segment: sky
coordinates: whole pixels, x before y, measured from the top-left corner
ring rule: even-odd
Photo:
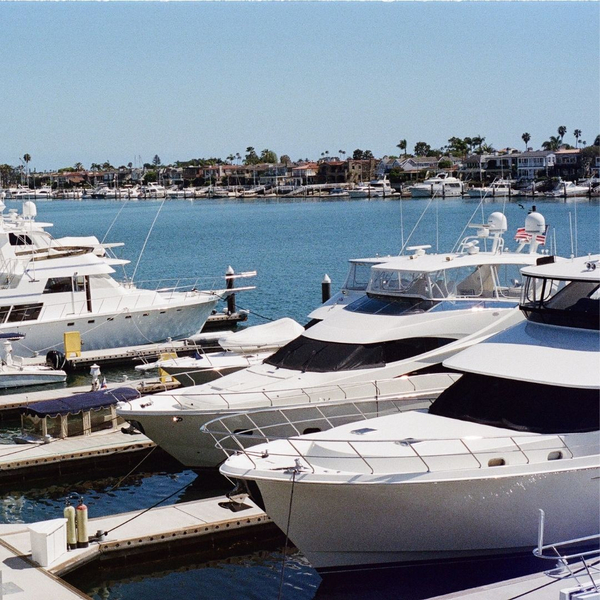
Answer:
[[[297,159],[319,159],[324,152],[371,150],[376,157],[398,153],[397,142],[406,138],[409,152],[419,140],[440,148],[450,137],[483,136],[494,148],[523,147],[522,133],[531,133],[530,146],[537,148],[563,125],[568,129],[564,141],[574,145],[573,129],[579,129],[589,145],[600,132],[600,4],[593,2],[0,2],[1,111],[0,162],[17,166],[25,153],[31,154],[30,170],[46,170],[107,160],[114,165],[149,162],[157,154],[164,164],[194,158],[244,155],[248,146]]]

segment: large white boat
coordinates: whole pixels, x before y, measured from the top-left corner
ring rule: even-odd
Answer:
[[[227,398],[227,409],[245,409],[264,405],[265,396],[292,395],[302,390],[387,379],[404,375],[439,370],[443,360],[485,337],[507,328],[523,318],[517,307],[521,289],[520,268],[535,263],[542,255],[536,251],[540,242],[539,234],[547,230],[541,213],[529,214],[516,252],[505,252],[503,235],[507,228],[506,219],[501,213],[492,213],[486,225],[477,225],[476,234],[463,239],[458,252],[428,255],[425,247],[413,247],[414,255],[389,257],[386,262],[372,266],[367,291],[358,292],[358,300],[347,306],[317,316],[325,317],[263,362],[201,386],[190,387],[180,392],[157,394],[149,401],[132,402],[120,408],[123,417],[138,424],[149,437],[187,466],[208,466],[197,432],[209,414],[223,405],[223,398]]]
[[[415,184],[408,188],[413,198],[430,197],[457,197],[462,195],[463,191],[463,184],[461,180],[452,176],[445,172],[441,172],[435,176],[427,179],[424,182]]]
[[[363,198],[390,197],[397,193],[394,191],[386,177],[372,180],[368,183],[364,183],[358,184],[355,188],[348,190],[348,192],[351,198]]]
[[[578,185],[571,181],[559,181],[556,185],[553,190],[545,193],[545,197],[564,197],[585,196],[590,194],[590,186]]]
[[[511,182],[506,180],[494,180],[489,186],[478,187],[473,187],[468,190],[469,197],[474,198],[483,198],[506,197],[511,195]]]
[[[190,289],[186,291],[173,290],[159,291],[137,288],[131,281],[123,284],[113,279],[114,267],[126,264],[130,261],[108,257],[107,250],[120,244],[101,244],[96,237],[54,239],[45,229],[52,225],[34,221],[37,211],[34,202],[24,202],[21,216],[12,210],[0,219],[0,333],[13,332],[25,335],[25,340],[15,342],[15,350],[21,357],[63,348],[63,333],[79,331],[83,351],[156,342],[193,335],[200,330],[219,299],[215,293]]]
[[[558,540],[597,535],[600,525],[600,405],[598,401],[600,390],[600,261],[598,256],[523,268],[526,279],[521,305],[527,320],[445,361],[444,365],[463,375],[434,401],[430,408],[372,419],[364,423],[344,425],[327,431],[264,443],[247,448],[242,443],[220,469],[227,478],[249,482],[250,494],[318,570],[331,571],[530,551],[535,538],[538,508],[548,515],[546,539]]]

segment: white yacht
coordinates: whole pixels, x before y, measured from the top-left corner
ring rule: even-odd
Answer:
[[[155,182],[151,182],[141,188],[139,197],[149,199],[161,199],[166,197],[166,191],[165,187]]]
[[[585,196],[590,193],[590,186],[578,185],[571,181],[559,181],[553,190],[545,193],[545,197],[564,197]]]
[[[424,182],[415,184],[408,188],[413,198],[430,197],[457,197],[462,195],[463,191],[463,184],[461,180],[452,176],[445,172],[440,172],[436,176],[426,179]]]
[[[348,191],[349,196],[352,198],[361,198],[390,197],[397,193],[391,186],[387,178],[384,177],[370,181],[369,183],[363,183],[359,184],[354,188]]]
[[[502,213],[492,213],[486,225],[478,225],[475,235],[464,239],[456,253],[426,255],[426,247],[414,247],[412,255],[392,257],[370,268],[370,279],[366,292],[360,291],[356,301],[340,309],[330,304],[322,320],[307,328],[303,334],[281,348],[263,362],[200,386],[189,387],[179,392],[161,393],[120,408],[123,417],[133,422],[160,446],[188,466],[207,466],[203,451],[198,449],[198,428],[227,400],[227,409],[245,409],[264,405],[264,396],[293,395],[302,390],[387,379],[408,374],[438,371],[443,360],[485,337],[507,328],[523,318],[517,307],[521,289],[520,268],[535,263],[542,255],[537,252],[540,241],[539,234],[547,230],[541,213],[533,212],[527,216],[525,231],[515,252],[504,251],[504,233],[508,226]]]
[[[536,534],[538,508],[549,516],[545,536],[555,541],[596,535],[600,526],[600,403],[600,260],[599,255],[524,268],[525,283],[520,307],[528,320],[456,355],[443,364],[463,375],[434,401],[430,408],[372,419],[364,423],[344,425],[324,432],[277,440],[247,448],[242,443],[220,469],[229,479],[246,481],[252,496],[318,570],[331,571],[531,551]]]
[[[480,188],[473,187],[468,190],[468,195],[472,198],[483,198],[506,197],[511,195],[511,182],[506,180],[495,180],[488,186],[478,187]]]
[[[113,278],[114,266],[126,265],[129,261],[108,257],[107,250],[120,244],[101,244],[95,237],[54,239],[45,229],[52,224],[35,222],[37,210],[33,201],[23,203],[23,211],[20,216],[13,210],[0,217],[0,333],[15,332],[26,336],[25,340],[15,342],[16,353],[23,356],[62,349],[64,332],[80,332],[83,351],[141,344],[192,335],[201,329],[219,299],[215,293],[194,290],[181,291],[175,290],[159,291],[137,288],[132,282],[120,283]]]

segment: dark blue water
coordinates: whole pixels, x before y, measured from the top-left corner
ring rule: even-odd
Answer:
[[[38,220],[53,222],[53,236],[94,235],[102,239],[118,214],[118,218],[104,241],[125,241],[125,247],[116,249],[117,255],[131,261],[126,274],[132,276],[150,228],[151,234],[134,277],[138,280],[201,277],[206,287],[223,287],[222,275],[230,264],[237,271],[258,270],[256,278],[237,282],[241,285],[252,283],[258,289],[238,295],[238,306],[251,310],[250,325],[289,315],[303,324],[307,315],[320,301],[320,283],[325,273],[330,275],[334,291],[344,282],[348,258],[396,254],[418,220],[422,217],[411,244],[431,244],[433,250],[451,250],[469,219],[480,224],[492,211],[505,211],[508,221],[507,247],[513,247],[512,234],[521,226],[533,201],[485,202],[480,211],[477,200],[450,199],[430,204],[428,200],[385,200],[311,201],[275,200],[168,200],[161,206],[161,201],[120,202],[116,201],[59,201],[38,203]],[[190,500],[226,492],[231,486],[218,475],[198,475],[175,464],[155,466],[150,459],[123,481],[128,468],[94,477],[73,476],[56,483],[11,484],[0,487],[0,522],[29,522],[61,516],[65,496],[72,490],[83,494],[92,517],[146,508],[173,494],[167,503]],[[232,549],[228,557],[211,562],[193,556],[153,565],[128,572],[88,571],[74,582],[93,597],[105,600],[161,599],[179,596],[194,598],[278,598],[280,582],[281,548],[271,547],[249,554]],[[461,577],[467,584],[486,581],[486,569],[464,566],[436,577],[430,569],[367,577],[348,585],[348,580],[323,582],[301,555],[295,552],[287,559],[282,597],[291,599],[380,598],[421,598],[461,587]],[[545,200],[535,203],[550,225],[549,239],[555,240],[559,255],[569,256],[577,244],[578,255],[600,251],[599,202],[584,200]],[[493,564],[491,574],[519,573],[515,567]],[[7,202],[7,208],[20,207],[18,203]]]

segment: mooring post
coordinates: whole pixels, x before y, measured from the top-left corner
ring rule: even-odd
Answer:
[[[331,280],[326,273],[321,283],[322,293],[322,302],[325,303],[331,296]]]
[[[235,273],[232,267],[230,265],[226,272],[226,289],[234,289],[234,277]],[[230,293],[227,298],[227,309],[229,314],[232,314],[236,312],[236,304],[235,293]]]

